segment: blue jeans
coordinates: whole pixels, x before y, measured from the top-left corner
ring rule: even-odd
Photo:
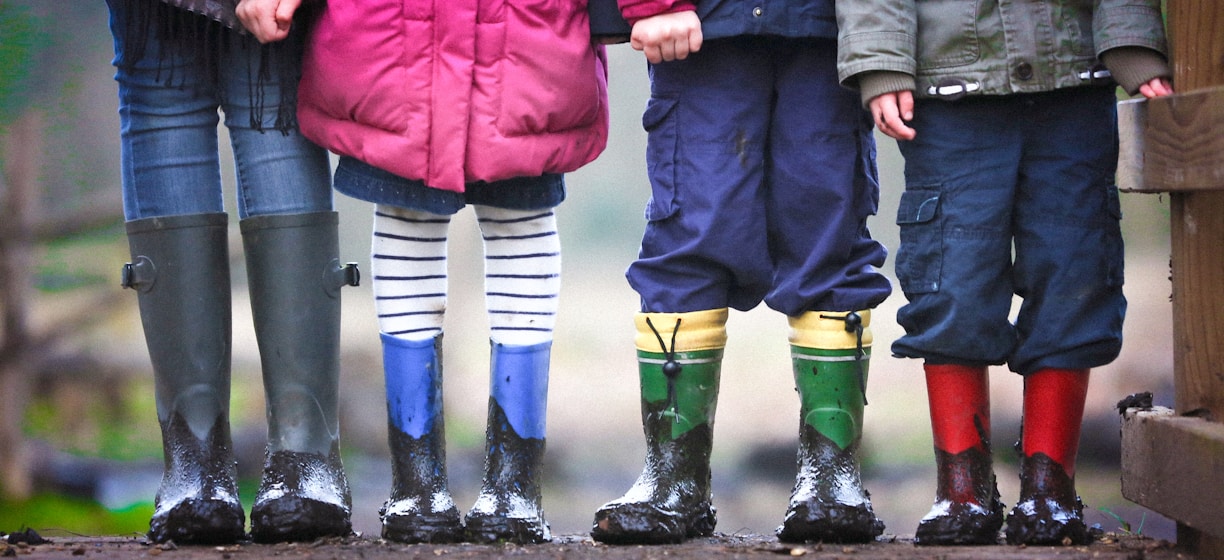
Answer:
[[[326,151],[302,137],[295,127],[285,135],[274,128],[281,88],[297,88],[297,83],[276,83],[276,77],[256,83],[254,74],[260,63],[260,46],[249,36],[227,31],[218,34],[224,44],[213,44],[210,63],[161,42],[153,28],[145,35],[144,55],[137,61],[128,61],[134,46],[125,44],[126,4],[123,0],[108,0],[118,71],[124,213],[127,220],[161,216],[224,212],[218,137],[219,108],[223,109],[236,164],[238,217],[271,214],[305,213],[332,210],[330,171]],[[261,126],[253,126],[252,115],[260,116]],[[260,96],[265,101],[253,112]],[[209,64],[215,65],[215,75],[209,72]],[[300,35],[287,40],[302,41]]]
[[[651,65],[651,98],[642,121],[648,133],[647,161],[653,194],[646,211],[647,224],[638,259],[628,268],[627,279],[641,297],[642,312],[686,312],[730,307],[747,311],[763,301],[772,309],[793,317],[808,311],[849,311],[873,308],[891,293],[891,285],[879,271],[887,251],[869,235],[865,220],[878,209],[878,185],[870,117],[862,109],[855,93],[839,86],[835,68],[836,42],[743,36],[710,41],[685,60]]]
[[[1097,87],[989,98],[967,98],[960,101],[920,100],[915,110],[916,140],[899,143],[905,162],[906,189],[897,215],[902,239],[896,262],[897,278],[909,302],[897,314],[906,334],[892,344],[893,354],[938,363],[1009,365],[1011,370],[1025,375],[1044,368],[1090,368],[1110,363],[1120,351],[1126,302],[1123,293],[1123,252],[1118,194],[1113,181],[1118,153],[1114,89]],[[1013,294],[1024,299],[1014,323],[1008,320]]]

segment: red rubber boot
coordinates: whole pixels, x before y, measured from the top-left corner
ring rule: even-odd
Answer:
[[[1021,486],[1019,501],[1008,517],[1006,535],[1008,544],[1057,545],[1087,544],[1092,541],[1083,519],[1083,505],[1076,493],[1074,485],[1075,464],[1089,379],[1089,370],[1051,369],[1037,371],[1025,377],[1022,441]]]
[[[998,529],[1002,526],[1004,505],[1000,501],[991,459],[989,385],[986,367],[945,364],[925,364],[925,372],[937,467],[937,483],[936,498],[931,511],[921,520],[916,532],[915,545],[976,545],[997,543]]]

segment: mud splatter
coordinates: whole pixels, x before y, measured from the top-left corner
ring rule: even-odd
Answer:
[[[392,494],[380,511],[383,538],[401,543],[452,543],[462,541],[464,536],[460,516],[449,491],[447,482],[443,417],[439,414],[433,421],[431,430],[419,438],[415,438],[392,426],[388,426],[392,463]]]
[[[465,540],[475,543],[489,543],[502,542],[520,544],[530,544],[551,541],[551,532],[543,516],[541,490],[542,466],[546,440],[539,438],[523,438],[513,430],[504,411],[494,398],[490,398],[486,443],[485,473],[480,494],[474,506],[465,517]]]
[[[984,448],[971,448],[958,454],[951,454],[937,448],[935,452],[937,463],[937,484],[936,499],[930,511],[920,522],[915,535],[915,545],[978,545],[993,544],[998,541],[998,532],[1003,523],[1005,505],[1001,502],[992,465],[988,442],[983,436]]]
[[[351,496],[340,458],[338,444],[333,444],[333,450],[327,455],[289,451],[270,452],[265,462],[263,477],[251,514],[251,537],[257,542],[306,541],[328,536],[347,536],[351,534]]]
[[[1093,540],[1083,520],[1083,503],[1076,494],[1073,480],[1060,465],[1042,452],[1022,458],[1020,500],[1008,515],[1006,523],[1006,540],[1010,544],[1049,545],[1081,545],[1089,543]]]
[[[611,544],[657,544],[680,543],[686,539],[711,535],[716,525],[716,511],[711,502],[710,487],[711,474],[709,460],[712,443],[712,427],[707,423],[702,423],[673,439],[671,422],[666,402],[651,403],[643,401],[642,406],[647,442],[647,454],[643,471],[635,483],[624,496],[603,506],[596,512],[591,537],[598,541]]]
[[[236,487],[236,468],[228,422],[224,417],[217,417],[203,440],[196,437],[181,414],[175,412],[161,425],[165,466],[161,484],[155,500],[155,512],[150,521],[149,540],[159,543],[169,542],[204,544],[227,544],[245,538],[245,518]]]
[[[858,460],[855,454],[859,446],[858,438],[843,449],[806,423],[801,423],[800,446],[797,455],[798,471],[795,485],[783,523],[776,532],[782,542],[830,542],[851,543],[868,542],[883,533],[884,525],[875,515],[871,506],[869,493],[863,488]]]

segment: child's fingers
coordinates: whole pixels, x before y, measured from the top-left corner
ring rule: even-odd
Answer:
[[[275,16],[279,29],[283,29],[287,33],[293,18],[294,14],[300,5],[301,0],[281,0],[277,7]]]

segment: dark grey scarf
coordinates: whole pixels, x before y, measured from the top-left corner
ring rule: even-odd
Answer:
[[[285,134],[296,128],[296,86],[301,74],[300,61],[306,33],[305,26],[313,19],[311,15],[313,2],[304,2],[295,17],[293,32],[287,40],[262,45],[243,29],[234,12],[238,0],[123,0],[125,19],[124,55],[117,63],[120,67],[133,65],[144,58],[146,42],[155,37],[168,53],[195,59],[204,72],[203,83],[217,84],[221,54],[227,49],[259,49],[258,63],[247,67],[251,77],[251,127],[263,131],[263,116],[266,107],[275,107],[276,117],[273,128]],[[183,77],[174,75],[174,69],[168,66],[163,73],[160,59],[158,81],[170,86],[183,86]],[[279,99],[265,100],[264,90],[268,83],[278,83],[292,86],[279,88]]]

